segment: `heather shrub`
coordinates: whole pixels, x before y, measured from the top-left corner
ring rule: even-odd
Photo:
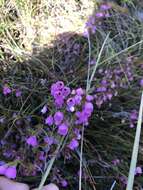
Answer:
[[[61,188],[78,189],[79,175],[79,165],[81,149],[80,150],[83,126],[85,131],[83,155],[83,170],[82,174],[83,188],[92,189],[96,187],[99,189],[110,188],[115,181],[117,189],[124,189],[126,185],[134,135],[138,116],[139,100],[143,85],[142,71],[143,65],[141,52],[142,50],[142,23],[135,18],[132,18],[129,12],[119,10],[111,4],[104,3],[99,6],[89,18],[85,25],[85,29],[82,34],[66,33],[59,35],[55,41],[53,41],[53,46],[45,49],[21,63],[13,63],[4,67],[1,72],[0,81],[0,135],[1,139],[0,144],[0,175],[4,175],[9,178],[19,180],[28,182],[33,186],[34,183],[39,184],[41,177],[45,172],[52,158],[56,154],[56,159],[50,172],[48,180],[58,184]],[[142,149],[140,149],[140,154],[136,171],[136,179],[135,186],[139,188],[142,183]],[[102,47],[107,37],[107,40],[103,48]]]

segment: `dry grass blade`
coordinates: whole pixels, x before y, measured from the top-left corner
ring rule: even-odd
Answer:
[[[135,171],[137,160],[139,148],[140,137],[141,131],[142,118],[143,114],[143,91],[142,94],[140,106],[138,121],[137,126],[136,134],[133,148],[132,155],[131,163],[130,168],[128,180],[127,186],[126,190],[131,190],[133,189],[134,177]]]

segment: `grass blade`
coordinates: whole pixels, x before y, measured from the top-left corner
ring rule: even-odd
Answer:
[[[142,94],[140,106],[138,121],[137,126],[135,138],[133,149],[132,153],[132,157],[131,162],[130,169],[129,173],[127,186],[126,190],[132,190],[133,188],[134,178],[136,166],[138,153],[139,149],[140,136],[141,132],[142,117],[143,115],[143,91]]]
[[[79,177],[79,190],[83,189],[82,188],[82,173],[83,159],[83,148],[84,134],[84,125],[82,129],[81,143],[80,157],[80,164]]]
[[[49,165],[48,165],[46,170],[43,176],[39,185],[38,190],[42,190],[43,187],[50,172],[55,161],[57,157],[57,155],[60,149],[63,142],[64,138],[62,138],[55,152],[53,157],[51,159]]]
[[[116,184],[116,181],[114,181],[110,189],[111,190],[113,190]]]
[[[108,33],[103,43],[98,56],[97,60],[92,73],[90,78],[88,82],[87,89],[86,91],[88,92],[90,89],[93,78],[94,78],[97,67],[101,58],[101,56],[107,41],[109,37],[110,33]]]

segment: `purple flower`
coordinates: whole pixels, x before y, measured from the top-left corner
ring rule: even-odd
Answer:
[[[37,146],[38,144],[36,136],[30,136],[30,137],[26,139],[27,144],[32,146],[33,147]]]
[[[136,166],[135,175],[140,174],[142,174],[143,172],[142,168],[138,166],[137,168]]]
[[[51,95],[54,96],[56,95],[54,94],[58,91],[61,91],[64,87],[64,83],[61,81],[59,81],[57,82],[53,84],[52,83],[51,90]]]
[[[76,139],[80,140],[81,138],[80,130],[76,128],[74,130],[74,134],[76,135]]]
[[[75,107],[73,106],[69,107],[67,107],[67,111],[74,112],[75,111]]]
[[[109,100],[111,100],[113,96],[114,95],[110,92],[106,92],[108,93],[106,95]]]
[[[105,103],[107,101],[107,97],[104,93],[102,97],[102,98]]]
[[[92,16],[90,18],[90,22],[93,26],[95,23],[95,18],[96,17]]]
[[[118,91],[116,91],[118,90],[114,91],[114,96],[117,96],[118,95]]]
[[[54,96],[55,99],[63,99],[63,96],[61,90],[56,90],[58,91],[55,91],[53,96]]]
[[[75,124],[84,124],[88,123],[88,117],[86,113],[84,111],[80,112],[78,111],[77,113],[76,111],[76,115],[78,119],[76,120]]]
[[[76,94],[76,90],[74,88],[71,92],[72,95],[75,95]]]
[[[132,110],[132,112],[130,114],[130,119],[134,121],[136,121],[138,117],[138,112],[136,110]]]
[[[15,95],[16,97],[20,97],[22,94],[22,92],[18,89],[17,88]]]
[[[12,115],[13,118],[16,118],[17,117],[17,113],[14,112]]]
[[[56,83],[52,84],[51,89],[51,95],[54,96],[55,92],[58,90],[56,84],[54,84]]]
[[[7,178],[14,179],[16,178],[17,170],[16,172],[16,167],[14,166],[10,166],[6,169],[5,174],[5,175]]]
[[[109,18],[111,15],[108,13],[106,13],[105,16],[107,18]]]
[[[87,29],[85,28],[83,32],[83,36],[86,38],[87,38],[89,34]]]
[[[48,137],[48,136],[44,138],[45,144],[46,142],[49,146],[50,145],[54,144],[54,138],[52,137]]]
[[[57,81],[55,84],[58,90],[60,90],[64,88],[64,83],[61,81]]]
[[[99,87],[98,87],[96,91],[97,92],[106,92],[107,88],[103,86]]]
[[[64,114],[62,112],[58,111],[54,114],[54,119],[55,125],[60,125],[64,118]]]
[[[94,24],[95,22],[95,17],[93,16],[89,16],[88,20],[86,24],[88,26],[89,25],[90,27],[90,24]]]
[[[76,95],[75,94],[74,99],[76,105],[80,105],[82,100],[82,96],[78,95]]]
[[[5,164],[3,165],[1,165],[0,168],[0,175],[4,175],[8,166]]]
[[[69,87],[64,87],[62,90],[62,94],[65,98],[66,97],[71,93],[71,91]]]
[[[5,119],[5,117],[3,116],[1,117],[0,118],[0,123],[4,123]]]
[[[6,165],[5,164],[5,162],[4,161],[0,161],[0,166]]]
[[[73,47],[76,53],[80,48],[80,44],[76,43],[75,43]]]
[[[97,29],[97,27],[96,26],[92,26],[91,29],[92,34],[96,34],[95,33]],[[90,62],[90,64],[96,64],[96,60],[95,62]]]
[[[129,78],[128,76],[129,81],[133,81],[134,79],[133,75],[132,77],[131,75]]]
[[[97,14],[96,12],[96,17],[100,18],[104,17],[104,14],[102,12],[98,12]]]
[[[48,126],[52,126],[54,122],[54,120],[51,114],[50,116],[48,116],[45,120],[45,124],[50,125]]]
[[[95,65],[96,64],[96,60],[94,59],[90,61],[90,65]]]
[[[64,123],[58,126],[58,134],[63,135],[61,136],[66,136],[68,132],[68,126]]]
[[[96,99],[96,104],[98,108],[101,108],[101,106],[103,103],[103,99],[100,97]]]
[[[114,159],[116,160],[112,160],[113,165],[117,166],[120,162],[120,160],[118,159]]]
[[[47,106],[48,105],[43,105],[45,106],[41,109],[41,113],[44,114],[46,113],[48,109]]]
[[[130,128],[134,128],[136,126],[132,123],[130,123]]]
[[[76,149],[79,145],[79,143],[76,139],[72,139],[69,145],[67,146],[72,150]]]
[[[95,98],[91,95],[87,95],[86,98],[87,101],[91,101]]]
[[[55,99],[55,105],[59,108],[61,108],[63,105],[64,101],[63,97],[59,97]]]
[[[6,150],[8,151],[3,152],[3,155],[7,158],[9,158],[13,156],[13,152],[10,150]]]
[[[111,88],[115,88],[116,86],[115,82],[113,80],[111,83]]]
[[[80,96],[84,95],[85,93],[83,89],[82,88],[78,88],[77,90],[76,88],[76,94]]]
[[[133,59],[133,56],[129,56],[131,57],[127,57],[127,61],[128,63],[132,63]]]
[[[94,108],[92,103],[90,102],[85,102],[84,109],[85,113],[90,113],[91,114],[92,113]]]
[[[111,6],[107,4],[102,4],[100,7],[101,10],[105,11],[111,9]]]
[[[67,101],[67,105],[70,109],[70,107],[74,107],[75,105],[75,99],[73,98],[69,98]]]
[[[5,96],[11,93],[12,91],[8,85],[5,85],[3,88],[3,93]]]
[[[85,28],[90,28],[92,25],[91,20],[90,22],[90,17],[89,19],[85,24]]]
[[[100,74],[104,73],[103,72],[103,69],[99,69],[98,72]]]
[[[45,161],[44,151],[41,151],[39,155],[39,160],[43,161],[44,159]]]
[[[141,79],[140,82],[140,86],[143,87],[143,79]]]
[[[62,187],[67,187],[68,185],[68,183],[64,178],[61,182]]]
[[[107,82],[108,83],[106,79],[103,79],[101,82],[101,83],[103,86],[107,86]]]

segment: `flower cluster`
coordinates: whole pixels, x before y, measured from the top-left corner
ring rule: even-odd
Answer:
[[[87,36],[87,32],[90,32],[91,34],[95,34],[98,27],[99,26],[100,26],[103,19],[110,17],[110,15],[108,11],[112,8],[111,7],[108,3],[103,3],[105,4],[101,4],[99,8],[100,11],[95,13],[95,15],[90,16],[88,20],[88,22],[86,22],[84,34],[84,36]]]
[[[58,81],[51,86],[51,94],[54,100],[54,105],[57,109],[55,113],[53,114],[49,113],[47,117],[46,115],[45,122],[45,124],[49,126],[56,126],[57,132],[58,134],[62,136],[66,136],[71,128],[73,130],[72,131],[69,136],[70,136],[71,141],[69,143],[67,147],[73,150],[78,147],[79,143],[78,140],[80,140],[80,134],[81,126],[84,125],[88,125],[88,121],[93,111],[93,103],[92,105],[93,96],[85,94],[85,90],[81,88],[79,88],[72,90],[68,87],[64,85],[63,81]],[[47,111],[46,106],[46,105],[42,108],[42,113],[44,109]]]
[[[3,95],[6,96],[7,96],[13,92],[14,92],[16,97],[20,97],[22,93],[20,89],[15,89],[11,88],[8,84],[5,84],[3,87]]]
[[[16,178],[17,170],[16,172],[16,167],[14,166],[9,166],[4,163],[1,163],[0,168],[0,175],[3,175],[7,177],[7,178],[14,179]]]
[[[131,62],[127,59],[125,63],[121,66],[116,66],[116,68],[110,67],[112,68],[104,69],[99,69],[98,72],[99,77],[95,79],[99,81],[98,84],[97,88],[96,86],[94,93],[95,91],[94,99],[95,97],[96,104],[98,107],[99,109],[102,105],[102,104],[107,102],[111,100],[112,98],[113,97],[118,95],[119,88],[120,89],[127,89],[129,85],[129,83],[133,81],[133,70]]]
[[[65,85],[63,81],[58,81],[51,85],[49,100],[39,111],[38,113],[35,113],[35,118],[30,115],[24,117],[20,117],[17,113],[13,113],[9,116],[14,123],[15,126],[18,126],[20,133],[14,128],[8,135],[9,139],[1,139],[0,144],[2,157],[10,161],[0,165],[0,175],[4,175],[13,180],[16,176],[16,172],[18,175],[25,176],[30,175],[34,176],[45,169],[45,162],[49,161],[51,157],[57,146],[62,138],[66,139],[64,148],[61,154],[66,159],[71,159],[72,151],[76,150],[79,146],[81,137],[81,132],[83,125],[87,126],[94,109],[93,105],[94,97],[86,94],[85,90],[80,87],[75,89],[71,89],[71,88]],[[3,95],[10,98],[13,93],[11,92],[15,92],[21,95],[21,92],[15,90],[7,85],[4,85],[3,90]],[[1,125],[7,125],[7,117],[1,117]],[[63,178],[60,183],[63,187],[67,187],[67,181]],[[11,165],[14,161],[19,160],[17,167]],[[42,128],[38,128],[38,126],[42,126]],[[26,151],[26,155],[22,153]]]
[[[61,81],[59,81],[55,83],[51,86],[51,94],[54,98],[55,104],[58,108],[61,108],[63,106],[64,102],[64,100],[68,97],[71,92],[70,88],[63,85],[65,84]]]

